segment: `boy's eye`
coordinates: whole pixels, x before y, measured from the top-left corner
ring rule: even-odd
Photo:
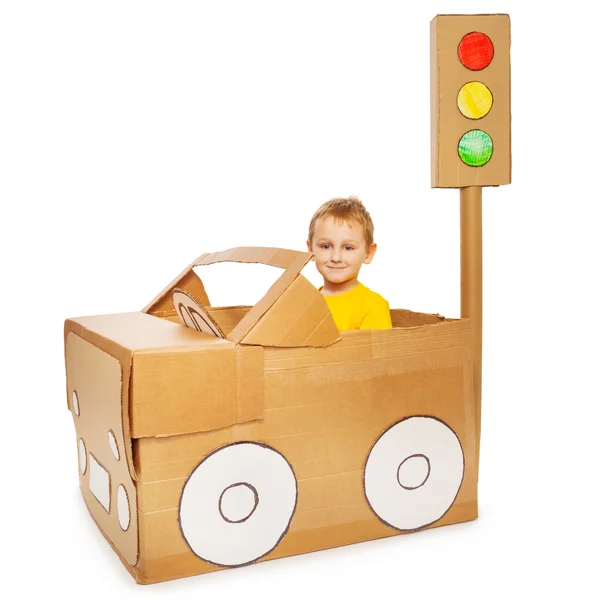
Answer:
[[[325,250],[329,249],[329,244],[321,244],[320,247]]]
[[[351,246],[345,246],[345,250],[349,251],[355,249]]]

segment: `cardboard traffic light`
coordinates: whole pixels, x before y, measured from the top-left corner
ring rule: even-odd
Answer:
[[[511,183],[510,55],[510,18],[505,14],[487,15],[438,15],[431,22],[431,91],[432,187],[451,188],[463,188],[473,186],[495,186]]]

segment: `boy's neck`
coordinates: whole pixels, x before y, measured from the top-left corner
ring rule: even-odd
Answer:
[[[332,295],[338,295],[344,293],[353,289],[359,284],[357,277],[341,283],[334,283],[324,280],[324,284],[321,290],[322,294],[327,296]]]

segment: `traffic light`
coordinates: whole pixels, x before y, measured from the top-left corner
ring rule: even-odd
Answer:
[[[432,145],[432,187],[459,188],[474,186],[494,186],[511,183],[510,55],[510,20],[507,14],[488,15],[438,15],[431,22],[431,123]]]

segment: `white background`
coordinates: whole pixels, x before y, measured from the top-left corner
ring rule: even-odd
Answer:
[[[320,1],[36,2],[21,0],[0,4],[0,201],[2,293],[2,525],[3,565],[0,592],[12,590],[11,598],[43,592],[65,598],[185,597],[204,598],[300,598],[363,597],[463,598],[592,597],[599,591],[591,569],[598,566],[599,384],[598,203],[598,8],[594,3],[476,2]],[[67,317],[139,310],[200,253],[241,245],[269,245],[303,249],[309,217],[319,204],[335,195],[358,194],[374,217],[379,253],[361,280],[388,298],[393,307],[458,316],[460,308],[458,191],[429,189],[429,20],[438,13],[509,12],[512,22],[513,185],[484,189],[484,359],[480,518],[475,522],[146,587],[136,586],[91,521],[79,492],[74,427],[66,408],[62,328]],[[218,277],[206,287],[233,303],[254,302],[267,288],[238,273]]]

